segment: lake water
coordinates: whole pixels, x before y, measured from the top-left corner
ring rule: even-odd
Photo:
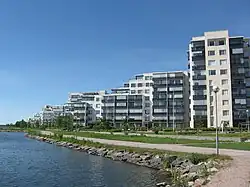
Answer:
[[[160,176],[158,171],[125,163],[117,162],[101,157],[95,156],[61,147],[25,138],[23,133],[8,133],[0,132],[0,187],[151,187],[155,186],[157,182],[162,182],[162,176]]]

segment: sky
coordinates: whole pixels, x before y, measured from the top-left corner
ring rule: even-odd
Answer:
[[[199,36],[208,31],[228,29],[231,35],[239,35],[250,36],[250,0],[211,0],[207,1],[195,0],[104,0],[35,0],[0,0],[0,124],[10,123],[21,119],[25,119],[40,111],[45,104],[62,104],[66,102],[69,92],[97,91],[121,86],[126,81],[134,75],[145,72],[162,71],[187,70],[187,58],[186,53],[191,36]]]

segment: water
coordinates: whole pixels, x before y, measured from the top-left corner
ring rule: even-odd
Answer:
[[[141,167],[125,163],[117,162],[101,157],[89,155],[85,153],[79,152],[65,148],[25,138],[23,133],[0,133],[0,187],[153,187],[158,182],[162,182],[162,178],[156,170],[152,170],[148,168]]]

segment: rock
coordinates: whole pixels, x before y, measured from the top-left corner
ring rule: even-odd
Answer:
[[[164,187],[168,184],[165,182],[160,182],[162,183],[157,183],[156,186],[160,187]]]
[[[198,173],[192,172],[194,173],[188,173],[186,179],[187,177],[188,181],[194,181],[200,177],[196,174]]]
[[[177,159],[177,156],[173,156],[169,155],[171,156],[167,155],[164,155],[164,160],[168,162],[169,164],[173,164],[171,163]]]
[[[184,162],[183,158],[178,158],[171,163],[173,167],[180,167]]]
[[[189,172],[201,173],[205,171],[206,169],[206,167],[204,163],[199,165],[194,165],[190,168]]]
[[[143,160],[150,160],[151,159],[151,155],[142,155],[139,157]]]
[[[195,184],[194,183],[193,181],[189,181],[188,184],[189,187],[191,187]]]
[[[151,168],[159,169],[163,168],[163,164],[161,158],[154,158],[156,157],[153,158],[150,160],[149,161],[148,167],[153,167]]]
[[[210,173],[218,172],[218,169],[214,167],[213,168],[209,168],[207,171]]]
[[[197,187],[201,187],[201,186],[206,184],[206,179],[196,179],[194,183],[194,186]]]

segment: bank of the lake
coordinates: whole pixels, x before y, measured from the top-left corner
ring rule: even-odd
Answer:
[[[83,152],[74,151],[70,149],[38,141],[24,137],[24,133],[4,132],[0,132],[0,184],[1,187],[53,187],[51,186],[58,187],[95,187],[99,186],[106,187],[153,187],[157,183],[158,183],[167,178],[156,170],[115,161],[108,159],[87,154]]]
[[[177,186],[181,184],[185,186],[203,185],[210,181],[210,175],[214,174],[222,166],[216,160],[215,162],[216,156],[212,155],[190,154],[169,152],[156,150],[142,149],[127,147],[121,147],[98,144],[92,142],[86,141],[81,141],[71,138],[64,138],[55,136],[53,137],[37,136],[33,136],[29,135],[29,137],[42,141],[60,146],[66,147],[80,151],[87,152],[88,154],[100,156],[108,158],[113,160],[131,163],[137,165],[144,166],[156,169],[160,169],[166,171],[175,176],[172,176],[172,181]],[[166,184],[161,186],[166,186],[171,183],[171,180],[170,182],[166,180]],[[173,184],[170,185],[174,186]]]

